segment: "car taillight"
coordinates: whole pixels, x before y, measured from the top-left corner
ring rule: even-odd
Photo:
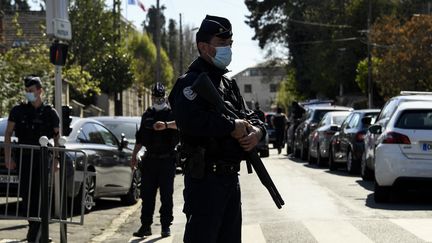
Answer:
[[[365,133],[366,132],[358,132],[355,137],[355,139],[357,142],[361,142],[364,141]]]
[[[388,132],[385,134],[384,135],[382,143],[385,144],[411,144],[409,139],[406,135],[395,132]]]

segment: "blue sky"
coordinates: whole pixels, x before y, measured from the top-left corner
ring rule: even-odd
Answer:
[[[264,60],[264,53],[258,46],[258,42],[252,40],[254,32],[248,25],[244,23],[246,19],[245,15],[249,14],[243,0],[160,0],[160,5],[165,5],[166,8],[164,12],[166,18],[176,19],[178,23],[180,12],[182,15],[183,21],[183,25],[188,25],[192,27],[199,27],[202,20],[207,14],[225,17],[231,21],[233,28],[233,37],[234,43],[232,48],[233,54],[232,61],[228,69],[233,71],[227,75],[232,76],[249,67],[256,65]],[[141,24],[146,17],[146,12],[142,11],[137,5],[127,5],[127,0],[122,0],[122,14],[135,24],[141,30]],[[148,8],[152,5],[156,5],[156,0],[139,0]],[[106,0],[107,6],[112,6],[112,0]],[[35,1],[29,1],[31,5]]]

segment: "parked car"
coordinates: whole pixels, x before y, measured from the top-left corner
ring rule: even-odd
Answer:
[[[380,125],[384,130],[386,127],[390,118],[396,110],[399,105],[406,102],[419,101],[432,101],[432,92],[422,92],[402,91],[401,95],[394,97],[387,101],[381,110],[376,120],[375,124]],[[379,135],[371,133],[368,129],[364,139],[365,143],[365,150],[364,155],[361,162],[361,173],[365,179],[371,179],[374,177],[375,163],[374,165],[375,157],[375,147],[376,141]]]
[[[96,117],[88,117],[96,120],[100,122],[110,130],[114,133],[118,140],[122,140],[123,135],[126,140],[127,138],[127,145],[129,149],[133,150],[135,145],[136,141],[135,135],[138,130],[140,126],[141,121],[141,117],[137,116],[100,116]],[[137,156],[142,157],[146,151],[144,146],[139,152]]]
[[[412,189],[430,189],[430,183],[426,183],[432,181],[432,105],[432,101],[423,101],[419,102],[404,102],[399,105],[387,121],[385,127],[380,124],[376,124],[370,127],[368,131],[377,136],[375,143],[375,175],[374,198],[376,202],[387,202],[392,191],[392,187],[408,186]]]
[[[302,158],[300,159],[305,160],[308,158],[309,139],[309,134],[317,128],[318,123],[324,116],[327,112],[334,111],[352,111],[353,109],[349,107],[339,106],[309,106],[305,115],[305,119],[296,129],[294,136],[294,156]]]
[[[340,126],[344,120],[351,112],[349,111],[335,111],[326,113],[322,119],[318,124],[316,130],[309,134],[309,138],[310,144],[309,148],[308,157],[309,164],[316,162],[319,167],[323,166],[328,158],[329,154],[330,142],[333,135],[338,131]]]
[[[364,137],[369,126],[374,123],[379,113],[379,109],[366,109],[364,110],[355,110],[345,119],[339,129],[339,132],[332,137],[329,152],[329,169],[333,171],[344,165],[349,173],[354,173],[360,170],[360,163],[363,157],[364,151]]]
[[[94,206],[94,199],[102,197],[120,197],[122,202],[126,205],[132,205],[138,201],[140,194],[140,190],[141,176],[139,170],[131,170],[129,163],[133,152],[127,147],[125,142],[117,139],[115,135],[101,123],[93,119],[73,117],[71,125],[72,131],[66,139],[65,149],[82,150],[88,155],[88,162],[87,171],[94,172],[93,176],[89,176],[84,182],[78,182],[79,184],[74,186],[76,189],[74,194],[69,195],[80,201],[82,193],[84,193],[86,211],[90,211]],[[83,165],[80,158],[74,157],[80,154],[70,153],[66,154],[67,164],[74,163],[77,175],[82,174]],[[4,165],[4,157],[0,164],[0,178],[8,175]],[[5,181],[0,181],[0,188],[4,188]],[[13,175],[17,176],[17,171],[10,171]],[[0,130],[0,135],[4,137],[4,131]]]

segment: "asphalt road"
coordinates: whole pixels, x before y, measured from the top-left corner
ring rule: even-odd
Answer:
[[[248,175],[244,165],[240,176],[242,192],[243,222],[243,242],[250,243],[273,242],[277,243],[294,242],[422,242],[432,242],[432,198],[429,194],[398,193],[393,198],[393,202],[388,204],[375,204],[373,200],[373,182],[362,182],[361,177],[348,175],[345,171],[332,172],[297,160],[291,160],[285,155],[277,155],[273,149],[270,158],[263,159],[267,168],[285,201],[285,206],[281,209],[277,209],[266,189],[260,183],[255,174]],[[139,228],[140,204],[124,208],[118,199],[101,200],[97,202],[96,210],[85,216],[84,226],[72,225],[68,227],[68,242],[182,242],[185,218],[181,211],[183,204],[182,193],[183,177],[179,174],[175,180],[173,236],[161,239],[158,213],[159,205],[156,206],[152,236],[146,239],[132,238],[132,233]],[[26,221],[0,220],[0,242],[14,242],[25,237]],[[50,236],[59,243],[59,226],[53,223],[50,227]]]

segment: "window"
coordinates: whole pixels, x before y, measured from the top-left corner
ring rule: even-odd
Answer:
[[[347,117],[346,118],[343,122],[341,126],[341,130],[345,128],[346,128],[349,123],[351,118],[352,118],[353,114],[351,114]]]
[[[104,144],[103,138],[100,135],[94,126],[90,123],[87,123],[83,125],[83,126],[80,130],[78,137],[79,142],[85,143]]]
[[[352,118],[349,123],[348,128],[356,128],[358,126],[360,119],[360,115],[358,114],[354,114]]]
[[[244,92],[247,93],[252,93],[252,85],[250,84],[245,84],[244,87]]]
[[[277,84],[270,84],[270,92],[274,93],[277,92]]]
[[[94,126],[97,131],[97,132],[102,139],[104,144],[106,145],[113,146],[117,146],[117,141],[113,134],[104,127],[97,124],[94,124]]]
[[[405,129],[417,129],[428,130],[432,129],[432,110],[405,110],[399,118],[395,126],[395,127]]]
[[[257,69],[250,69],[249,73],[251,77],[252,76],[259,76],[259,70]]]

